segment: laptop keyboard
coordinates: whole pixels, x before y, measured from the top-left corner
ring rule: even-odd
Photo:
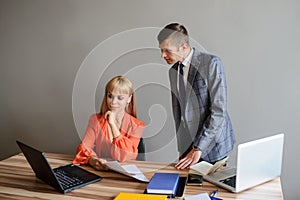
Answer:
[[[219,181],[230,186],[234,188],[235,188],[236,184],[236,176],[231,176],[233,177],[230,177]]]
[[[63,188],[66,189],[77,185],[83,183],[83,180],[78,177],[71,174],[67,172],[62,169],[57,169],[54,171],[57,178]]]

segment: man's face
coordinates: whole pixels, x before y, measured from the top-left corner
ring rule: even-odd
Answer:
[[[173,64],[179,61],[183,62],[182,53],[182,48],[180,47],[175,46],[172,42],[170,38],[168,38],[162,42],[159,46],[159,47],[161,50],[161,57],[165,59],[168,64]]]

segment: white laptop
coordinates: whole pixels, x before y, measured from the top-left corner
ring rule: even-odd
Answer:
[[[204,179],[212,183],[230,191],[237,193],[247,189],[271,180],[281,175],[281,171],[283,151],[284,135],[283,133],[280,134],[260,139],[242,144],[238,145],[237,160],[237,164],[236,168],[230,168],[220,171],[214,173],[209,175],[204,176]]]

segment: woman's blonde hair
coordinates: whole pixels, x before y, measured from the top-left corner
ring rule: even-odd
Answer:
[[[131,82],[128,78],[121,76],[116,76],[108,82],[105,88],[105,93],[103,98],[101,107],[100,114],[104,114],[108,111],[107,100],[106,100],[108,93],[110,93],[114,90],[124,94],[129,94],[127,95],[131,96],[131,100],[127,106],[126,107],[125,111],[131,115],[135,117],[136,117],[136,111],[135,96],[132,83]]]

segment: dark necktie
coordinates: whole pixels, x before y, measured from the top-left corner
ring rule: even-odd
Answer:
[[[180,68],[179,71],[180,75],[179,76],[179,97],[181,100],[181,102],[184,106],[185,104],[186,93],[185,90],[184,80],[183,76],[184,78],[183,69],[184,65],[181,63],[179,67]]]

